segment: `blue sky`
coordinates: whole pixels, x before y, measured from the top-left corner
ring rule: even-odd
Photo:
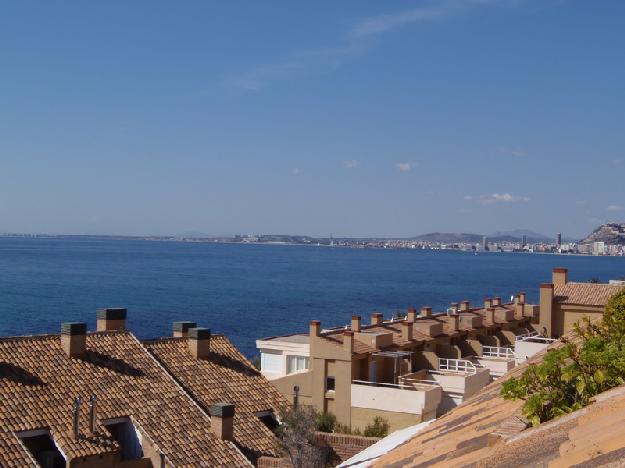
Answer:
[[[618,0],[458,0],[381,2],[360,0],[335,2],[194,2],[118,1],[96,2],[6,2],[0,20],[0,232],[175,234],[193,230],[210,234],[277,233],[347,236],[407,236],[432,231],[490,232],[518,228],[582,237],[602,221],[625,221],[625,2]]]

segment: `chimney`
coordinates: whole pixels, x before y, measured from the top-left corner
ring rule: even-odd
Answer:
[[[465,300],[461,302],[460,310],[461,312],[465,312],[469,311],[470,307],[470,302],[467,300]]]
[[[402,331],[402,339],[407,341],[411,341],[413,338],[413,322],[405,321],[406,322],[402,322],[401,333]]]
[[[188,343],[189,349],[193,357],[197,359],[205,359],[209,356],[210,350],[210,343],[211,333],[210,329],[204,328],[196,328],[198,327],[188,329]]]
[[[353,315],[351,319],[351,330],[354,332],[361,332],[361,317],[356,315]]]
[[[222,440],[227,440],[232,441],[234,438],[234,427],[233,420],[235,412],[235,408],[233,404],[223,402],[210,405],[209,412],[211,419],[211,428],[215,435]]]
[[[310,321],[309,330],[309,336],[312,337],[318,337],[320,336],[321,328],[321,322],[317,320],[312,320]]]
[[[186,321],[181,321],[177,322],[173,322],[173,337],[187,337],[189,329],[198,327],[197,326],[196,322]]]
[[[423,317],[429,317],[432,315],[432,311],[431,307],[430,307],[425,306],[421,308],[421,311],[420,316]]]
[[[493,306],[498,307],[496,306],[501,306],[501,297],[498,297],[498,296],[493,299]]]
[[[519,295],[519,301],[521,304],[525,304],[526,302],[526,293],[524,292],[520,292]]]
[[[458,303],[451,303],[452,314],[457,314],[459,312],[459,308]]]
[[[540,331],[541,335],[549,338],[552,337],[552,332],[553,322],[552,315],[554,296],[554,284],[550,283],[544,283],[540,285],[540,306],[539,311],[540,315],[539,320]]]
[[[415,322],[417,316],[417,312],[415,308],[409,308],[407,312],[407,321],[413,323]]]
[[[552,277],[552,281],[554,285],[558,285],[558,286],[567,284],[568,282],[568,269],[564,268],[554,268],[553,270]]]
[[[81,356],[86,352],[86,324],[82,322],[66,322],[61,324],[61,345],[66,355],[73,359]]]
[[[374,325],[381,325],[383,322],[383,314],[378,312],[376,312],[371,314],[371,324]]]
[[[459,315],[455,314],[453,314],[448,317],[451,317],[450,321],[448,322],[452,331],[458,331],[459,327]]]
[[[486,311],[486,321],[492,324],[495,323],[495,309],[493,308],[488,308]]]
[[[127,308],[99,308],[96,312],[97,323],[96,330],[99,331],[122,331],[126,329]]]
[[[491,298],[485,298],[484,303],[484,309],[487,309],[492,307],[493,303],[493,299]]]
[[[514,296],[514,302],[513,300],[514,305],[518,305],[520,303],[519,300],[519,296],[518,294]]]
[[[351,353],[353,352],[354,338],[354,332],[352,331],[344,331],[343,334],[343,346],[345,350]]]

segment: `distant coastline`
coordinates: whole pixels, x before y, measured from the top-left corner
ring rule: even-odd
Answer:
[[[464,252],[477,254],[496,253],[545,254],[568,256],[597,256],[589,252],[582,252],[570,249],[560,249],[554,244],[540,243],[528,245],[522,244],[520,240],[516,241],[509,240],[501,243],[491,244],[492,248],[479,243],[465,242],[450,244],[431,241],[422,241],[413,238],[317,238],[306,236],[272,235],[250,236],[187,237],[183,236],[141,236],[94,234],[40,234],[0,233],[0,238],[46,239],[124,241],[168,242],[241,245],[261,245],[304,246],[336,248],[389,250],[434,250]],[[616,254],[606,254],[598,256],[623,256],[625,252],[621,251]]]

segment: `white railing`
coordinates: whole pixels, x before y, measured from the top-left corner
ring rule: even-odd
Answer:
[[[525,336],[521,337],[517,336],[516,341],[520,341],[522,342],[526,341],[533,342],[552,343],[559,340],[556,339],[539,336],[538,334],[533,334],[535,335]]]
[[[523,334],[516,335],[516,340],[521,340],[533,337],[538,336],[538,332],[534,331],[530,331],[532,332],[521,333]]]
[[[417,391],[426,390],[433,386],[441,386],[438,382],[434,380],[421,380],[406,378],[408,379],[402,379],[403,383],[397,384],[378,382],[367,381],[359,380],[352,380],[352,384],[355,384],[368,386],[379,387],[394,388],[404,390]]]
[[[483,350],[483,357],[491,357],[509,359],[514,359],[515,357],[513,349],[505,347],[486,346],[482,346]]]
[[[475,374],[477,371],[476,365],[472,362],[467,360],[439,358],[439,371],[456,372],[471,374]]]

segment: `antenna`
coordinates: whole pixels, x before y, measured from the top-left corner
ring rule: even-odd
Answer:
[[[90,430],[92,434],[96,434],[96,418],[97,402],[97,398],[95,394],[92,394],[89,401],[90,411],[89,422],[90,420]]]
[[[73,429],[74,439],[78,441],[80,434],[80,412],[81,400],[80,396],[77,396],[74,401],[73,412]]]

